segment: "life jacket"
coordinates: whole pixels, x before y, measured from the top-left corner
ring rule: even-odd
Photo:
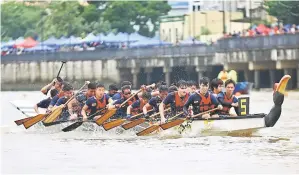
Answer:
[[[64,92],[62,90],[60,93],[59,91],[58,97],[60,98],[64,96]]]
[[[224,102],[231,103],[233,102],[234,95],[232,95],[230,99],[227,97],[226,93],[224,93]],[[223,109],[219,112],[222,114],[229,114],[229,112],[230,108],[227,106],[223,106]]]
[[[201,97],[201,103],[200,101],[199,108],[200,112],[204,112],[214,108],[214,106],[211,100],[211,95],[212,94],[208,93],[208,97],[205,97],[205,95],[203,95],[200,93],[197,94]]]
[[[107,103],[106,100],[107,102],[105,95],[104,96],[102,103],[101,100],[99,100],[95,97],[97,104],[97,110],[102,109],[106,107]]]
[[[189,94],[187,93],[182,101],[181,97],[179,97],[178,92],[176,92],[174,93],[175,97],[175,105],[176,111],[181,111],[182,110],[184,105],[187,101],[189,97]]]

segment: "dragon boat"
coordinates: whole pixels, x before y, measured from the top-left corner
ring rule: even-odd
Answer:
[[[292,76],[286,75],[281,79],[273,93],[273,106],[267,115],[266,113],[249,114],[249,97],[239,97],[239,109],[237,117],[221,116],[218,118],[203,119],[199,118],[195,118],[192,120],[185,120],[179,125],[172,127],[168,129],[165,129],[157,124],[153,124],[153,123],[146,120],[140,124],[128,129],[137,133],[137,134],[154,125],[157,125],[156,129],[149,132],[145,135],[152,135],[177,134],[206,135],[227,135],[244,136],[248,136],[262,128],[273,127],[279,119],[281,115],[281,107],[284,100],[284,96],[288,82],[291,77]],[[29,105],[24,101],[11,101],[12,105],[24,114],[31,117],[34,112],[33,107]],[[87,122],[84,122],[84,124],[76,130],[80,128],[84,130],[97,130],[102,128],[91,121]],[[61,124],[58,123],[57,125],[49,126],[45,129],[49,129],[52,127],[59,127],[60,129],[71,124],[77,121],[61,121]],[[115,130],[123,132],[125,131],[119,124],[119,127],[114,127],[111,131]],[[130,122],[131,121],[125,121],[123,124]]]

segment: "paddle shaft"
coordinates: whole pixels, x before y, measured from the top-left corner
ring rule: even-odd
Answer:
[[[63,66],[66,62],[67,61],[62,61],[62,63],[58,73],[56,77],[57,79],[59,76]]]

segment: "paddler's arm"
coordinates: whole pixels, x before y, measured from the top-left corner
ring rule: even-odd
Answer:
[[[147,113],[147,108],[151,107],[152,106],[148,103],[146,103],[143,107],[143,114],[146,115]]]
[[[68,109],[70,115],[73,115],[73,110],[72,112],[73,104],[74,102],[75,104],[76,100],[74,97],[67,105]]]
[[[86,121],[88,118],[86,112],[87,111],[89,107],[85,104],[82,109],[81,112],[82,118],[83,116],[83,121]]]
[[[133,109],[132,106],[133,105],[131,105],[127,107],[127,116],[131,115],[131,110]]]
[[[228,106],[229,108],[233,106],[231,104],[233,103],[225,102],[224,99],[224,94],[222,93],[220,94],[218,94],[217,99],[220,103],[220,104],[224,106]]]
[[[194,100],[193,95],[189,96],[189,97],[187,101],[184,105],[183,107],[183,111],[186,116],[189,116],[190,115],[188,110],[190,105],[193,104]]]
[[[56,78],[52,80],[52,82],[43,87],[40,91],[44,94],[47,95],[48,90],[49,91],[56,81]]]
[[[222,106],[214,95],[211,95],[211,101],[213,105],[214,103],[214,106],[218,108],[220,110],[224,109],[223,108],[223,106]]]
[[[34,109],[37,114],[39,114],[37,103],[35,106],[34,104]]]
[[[160,102],[159,109],[161,120],[161,122],[164,123],[165,122],[165,118],[164,113],[165,104],[162,102],[161,104]]]

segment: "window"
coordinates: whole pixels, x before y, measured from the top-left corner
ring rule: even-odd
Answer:
[[[193,7],[193,13],[196,9],[196,6],[194,4]]]
[[[198,7],[198,11],[200,11],[200,5],[196,6]]]

